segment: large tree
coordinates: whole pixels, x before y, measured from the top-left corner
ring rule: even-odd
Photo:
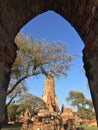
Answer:
[[[66,101],[73,107],[74,107],[78,116],[79,117],[83,119],[90,119],[95,118],[95,114],[92,101],[91,100],[86,98],[82,92],[76,91],[70,91],[67,97],[66,96]]]
[[[64,76],[66,77],[67,75],[67,70],[70,68],[71,64],[72,57],[67,54],[67,51],[66,44],[61,42],[53,42],[49,43],[45,41],[41,40],[40,41],[34,40],[31,36],[27,36],[20,34],[18,34],[15,40],[16,44],[18,45],[19,49],[17,52],[17,57],[15,62],[13,66],[12,65],[11,81],[13,81],[13,85],[8,90],[7,94],[10,94],[16,87],[19,83],[23,83],[24,80],[29,77],[34,76],[41,74],[47,75],[49,71],[52,75],[57,77]]]

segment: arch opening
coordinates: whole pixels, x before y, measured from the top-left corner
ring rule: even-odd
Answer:
[[[1,22],[0,26],[1,30],[0,35],[1,39],[0,40],[2,50],[1,51],[0,56],[1,54],[0,60],[2,63],[0,65],[2,69],[0,70],[3,74],[0,78],[4,80],[2,81],[6,81],[6,75],[7,77],[7,83],[0,81],[0,85],[2,86],[0,92],[3,93],[0,98],[0,105],[3,101],[3,108],[1,105],[0,109],[1,113],[0,119],[2,123],[2,116],[3,118],[2,112],[4,115],[4,106],[6,90],[8,86],[8,83],[10,75],[10,69],[15,59],[16,51],[16,47],[14,43],[14,39],[19,29],[31,19],[40,14],[48,10],[53,10],[62,16],[70,22],[77,31],[83,40],[85,45],[84,51],[83,52],[83,56],[84,66],[86,71],[86,75],[88,79],[89,84],[92,97],[96,113],[96,117],[98,121],[98,105],[97,101],[98,97],[98,88],[97,90],[98,82],[97,78],[98,76],[98,70],[96,70],[98,63],[98,44],[97,46],[98,38],[98,28],[97,30],[98,24],[98,5],[96,1],[95,0],[91,1],[92,0],[84,1],[70,2],[67,0],[62,1],[56,0],[57,1],[51,0],[48,3],[44,0],[40,3],[40,1],[39,0],[26,2],[25,0],[23,4],[20,4],[17,0],[13,1],[4,1],[1,3],[5,2],[3,3],[5,4],[1,4],[1,10],[3,10],[1,16]],[[9,24],[6,22],[9,21]],[[13,49],[12,50],[12,51],[9,50]]]
[[[74,72],[70,73],[69,71],[69,76],[70,74],[72,79],[73,77],[73,81],[72,82],[70,78],[68,80],[69,83],[71,81],[71,85],[70,83],[66,85],[67,78],[66,80],[63,81],[63,79],[61,82],[57,83],[55,83],[55,87],[57,86],[58,92],[56,92],[58,98],[58,96],[60,97],[63,92],[64,92],[64,88],[59,86],[61,83],[62,82],[62,87],[63,85],[66,88],[65,91],[67,90],[68,87],[72,86],[75,91],[79,90],[82,91],[79,89],[78,89],[79,87],[83,89],[82,90],[83,94],[85,91],[85,96],[87,96],[87,98],[90,98],[90,96],[89,92],[86,91],[86,87],[85,86],[87,82],[86,78],[84,77],[83,76],[83,74],[84,75],[82,71],[83,67],[82,56],[83,42],[80,38],[79,36],[67,21],[57,14],[53,12],[49,11],[50,12],[46,12],[43,14],[39,15],[39,17],[42,16],[42,19],[41,17],[39,21],[38,18],[38,17],[30,21],[30,23],[27,23],[26,27],[23,27],[20,31],[20,32],[25,34],[32,35],[37,39],[47,38],[47,35],[48,37],[50,32],[51,32],[50,41],[54,40],[62,40],[61,37],[59,37],[59,35],[63,35],[62,37],[64,37],[63,41],[68,43],[68,45],[70,49],[70,54],[71,54],[82,55],[78,57],[81,57],[81,63],[77,63],[79,64],[75,66],[77,68],[73,68],[74,70]],[[31,91],[33,92],[39,96],[41,96],[43,90],[41,90],[42,87],[43,89],[43,81],[42,79],[38,79],[34,81],[33,79],[31,79],[30,82],[33,82],[33,83],[29,83],[27,80],[27,84],[28,84],[30,88],[30,93]],[[65,98],[62,94],[62,98],[64,99],[59,98],[59,107],[61,107],[62,104],[65,104],[66,108],[67,106],[68,105],[64,103],[67,102],[65,101],[64,101],[66,96],[67,96],[69,90],[68,90],[66,95],[65,93]],[[53,21],[53,22],[57,23],[57,26],[54,25],[56,27],[52,27],[48,25],[47,21],[50,20],[50,25],[53,25],[52,19],[54,16],[54,14],[57,19]],[[36,85],[39,86],[41,86],[40,88],[40,94],[37,93],[38,90],[39,93],[39,87],[37,89],[37,90],[34,88],[36,90],[32,90],[31,86],[32,87],[34,83],[35,82]],[[59,18],[62,19],[63,22],[61,24],[61,20],[60,22],[57,22],[59,20]],[[56,37],[54,34],[55,34],[58,30],[59,32]],[[50,30],[51,30],[50,28],[54,29],[53,34]],[[73,83],[78,81],[80,81],[81,83],[77,83],[75,84]],[[83,84],[81,79],[82,76],[84,82]],[[64,32],[65,29],[69,31],[66,34],[66,31]],[[40,25],[44,24],[44,28]],[[43,32],[41,32],[41,29],[39,29],[41,27],[43,31]],[[44,34],[42,33],[45,32],[46,29],[46,34]],[[65,36],[66,37],[68,37],[67,42]],[[79,68],[81,65],[81,70],[79,70]],[[44,20],[43,19],[43,15],[45,18]],[[80,48],[78,50],[79,45],[80,45]],[[47,26],[49,26],[48,28],[47,30]],[[68,39],[72,39],[71,41]],[[65,81],[65,85],[64,85],[64,81]],[[41,85],[40,83],[41,81],[42,83]],[[60,102],[61,100],[62,102],[61,104]],[[62,28],[61,30],[58,29]],[[77,80],[76,75],[78,78]],[[45,22],[45,19],[47,20]],[[42,23],[43,20],[45,23],[44,22]],[[65,22],[67,24],[64,24]],[[60,32],[62,30],[64,31]],[[58,37],[60,38],[58,39],[57,37]],[[73,51],[73,52],[71,51],[72,49]],[[78,54],[77,54],[77,50],[78,52]],[[75,86],[75,88],[74,88],[73,86]],[[60,90],[61,88],[62,90],[62,91]],[[36,27],[35,25],[36,22]],[[62,26],[63,23],[64,25]],[[32,26],[32,31],[31,29]],[[32,32],[33,29],[33,34]],[[49,16],[50,14],[50,18]],[[69,27],[70,25],[70,29]],[[71,32],[70,30],[71,28]],[[80,74],[81,72],[82,74]],[[77,75],[78,73],[79,75]],[[57,82],[57,80],[55,81]],[[82,83],[82,85],[79,84],[81,84]],[[56,84],[60,84],[58,85]],[[88,93],[88,97],[87,95]],[[46,26],[45,24],[46,23]],[[58,28],[57,27],[58,25]],[[38,28],[38,31],[37,29]],[[80,44],[79,43],[80,41]],[[81,51],[81,54],[80,53]],[[80,61],[80,58],[79,59]],[[72,74],[73,73],[75,74]],[[39,84],[38,82],[39,81]],[[38,83],[38,85],[37,84]]]
[[[52,11],[48,11],[46,12],[41,14],[33,19],[23,27],[20,31],[20,33],[22,33],[26,35],[30,35],[34,37],[33,38],[41,40],[44,39],[48,40],[48,42],[56,41],[60,40],[66,43],[67,43],[68,47],[69,55],[77,55],[77,57],[72,60],[74,60],[72,64],[76,64],[70,69],[68,73],[68,77],[70,76],[70,78],[69,77],[67,82],[67,80],[68,79],[62,79],[62,83],[65,81],[65,85],[61,84],[63,85],[61,86],[63,87],[59,87],[59,86],[61,83],[57,83],[60,84],[58,86],[55,82],[55,86],[57,86],[58,92],[61,90],[60,89],[64,90],[64,85],[66,89],[71,86],[76,90],[79,91],[79,88],[82,88],[82,90],[80,91],[84,92],[87,97],[87,98],[91,98],[90,96],[89,89],[88,91],[86,87],[87,81],[87,80],[83,71],[83,70],[82,51],[84,47],[83,44],[84,44],[80,37],[73,27],[65,20],[67,19],[63,19],[62,16],[61,16],[56,13]],[[35,82],[36,85],[38,83],[38,85],[39,86],[41,86],[40,89],[40,94],[37,93],[38,96],[41,96],[43,89],[43,85],[43,81],[42,83],[43,78],[42,79],[38,79],[42,84],[41,85],[36,80],[30,81],[31,82]],[[65,98],[63,95],[62,98],[64,99],[59,99],[59,103],[61,100],[64,102],[60,103],[60,108],[62,104],[65,104],[64,101],[68,93],[71,89],[69,90],[68,89],[66,95],[65,93]],[[38,89],[35,91],[36,90],[32,90],[33,83],[29,83],[27,80],[27,82],[30,87],[30,91],[33,91],[35,94]],[[76,82],[80,80],[80,83]],[[77,68],[81,68],[79,69],[77,71]],[[60,98],[60,94],[58,93],[58,94]],[[73,70],[73,72],[70,71]],[[73,80],[71,80],[72,77]],[[73,87],[74,85],[75,87],[75,88]],[[67,86],[66,83],[68,84]],[[82,85],[79,84],[81,83]],[[57,78],[56,81],[57,82]],[[82,81],[83,79],[83,83]],[[34,89],[36,89],[35,87]]]

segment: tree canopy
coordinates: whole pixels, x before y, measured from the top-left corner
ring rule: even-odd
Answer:
[[[67,53],[67,51],[66,44],[61,42],[52,42],[50,43],[42,40],[38,41],[39,40],[34,40],[31,36],[27,36],[22,34],[18,34],[16,37],[15,41],[19,49],[17,52],[17,57],[14,64],[13,63],[12,69],[11,78],[7,94],[8,95],[12,92],[13,92],[18,85],[21,84],[24,86],[24,80],[28,78],[29,77],[38,75],[42,74],[47,75],[49,71],[52,75],[58,78],[59,78],[62,76],[67,76],[67,70],[70,68],[71,64],[72,56],[69,56]],[[19,93],[19,88],[18,91]],[[14,94],[15,96],[15,93]]]
[[[67,54],[67,51],[66,44],[65,44],[61,42],[53,42],[49,43],[45,41],[39,40],[41,41],[37,41],[32,38],[33,37],[21,35],[19,34],[16,38],[16,42],[19,47],[19,51],[17,53],[17,57],[15,63],[12,68],[12,75],[18,78],[19,78],[25,75],[26,76],[37,75],[42,73],[43,74],[47,74],[47,72],[51,72],[54,76],[58,77],[62,76],[66,76],[67,75],[67,71],[70,67],[71,65],[70,63],[72,59],[72,57]]]
[[[86,98],[82,92],[76,91],[70,91],[68,95],[68,97],[66,97],[66,100],[71,106],[76,108],[76,112],[79,117],[83,119],[91,119],[95,117],[95,114],[92,101],[91,100]]]

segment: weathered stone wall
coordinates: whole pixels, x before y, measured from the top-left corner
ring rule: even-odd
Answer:
[[[47,116],[44,112],[44,115],[37,115],[33,116],[33,122],[31,118],[31,121],[30,118],[26,116],[24,118],[24,122],[23,122],[21,130],[61,130],[62,127],[63,128],[62,121],[62,120],[61,116],[56,114],[57,115],[51,115],[48,111],[48,115]],[[65,129],[62,129],[63,130]]]
[[[64,125],[68,119],[75,119],[75,117],[71,109],[69,108],[64,108],[64,110],[61,114],[62,119],[63,123]]]
[[[85,47],[83,52],[84,58],[83,56],[84,62],[84,66],[86,70],[86,74],[89,81],[90,86],[90,90],[92,95],[93,100],[96,113],[97,121],[98,119],[98,105],[97,101],[98,97],[98,90],[97,92],[98,84],[98,79],[97,81],[98,73],[97,69],[98,61],[98,1],[96,0],[47,0],[0,0],[0,60],[3,64],[3,65],[2,69],[5,70],[5,68],[9,68],[9,70],[15,59],[16,55],[16,51],[17,49],[15,44],[14,43],[14,39],[20,28],[33,18],[37,16],[37,15],[49,10],[53,10],[71,23],[72,25],[77,31],[83,40],[85,45]],[[0,80],[0,87],[1,89],[7,87]],[[6,76],[1,75],[1,79],[2,79],[6,80]],[[0,96],[0,101],[5,102],[5,98],[3,101],[1,96]]]

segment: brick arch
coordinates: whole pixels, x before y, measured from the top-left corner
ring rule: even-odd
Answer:
[[[97,81],[98,74],[98,70],[96,70],[96,69],[98,65],[98,4],[97,0],[76,0],[78,1],[72,0],[0,0],[0,13],[1,11],[0,20],[0,64],[0,73],[3,73],[0,77],[0,87],[1,85],[0,92],[1,96],[0,97],[0,105],[3,101],[3,106],[0,106],[0,111],[0,117],[2,117],[4,113],[4,107],[5,99],[8,83],[9,83],[10,71],[11,66],[14,62],[16,56],[16,52],[17,48],[14,42],[15,37],[18,32],[25,24],[38,15],[49,10],[53,10],[71,23],[71,24],[77,31],[81,37],[84,42],[85,46],[83,53],[84,68],[86,69],[86,76],[87,76],[94,105],[96,113],[97,121],[98,119],[98,105],[97,101],[98,97],[98,79]]]
[[[18,32],[25,24],[38,15],[45,12],[49,10],[53,10],[71,23],[71,24],[77,31],[81,37],[84,42],[85,45],[84,54],[86,57],[90,57],[93,54],[95,47],[94,47],[96,43],[95,36],[97,33],[97,27],[96,29],[97,23],[97,16],[96,5],[93,0],[87,0],[89,1],[83,0],[77,0],[77,2],[68,0],[61,0],[63,1],[57,0],[49,0],[48,2],[45,0],[41,0],[41,3],[40,0],[28,0],[30,1],[22,0],[18,1],[16,0],[12,1],[12,0],[9,1],[7,0],[3,2],[2,1],[0,7],[2,12],[1,17],[1,27],[0,29],[4,31],[1,32],[1,37],[3,33],[4,35],[1,40],[5,39],[4,42],[5,44],[7,40],[12,43],[13,42],[15,37]],[[15,48],[15,44],[13,45],[9,44]],[[2,60],[2,59],[0,56],[0,60]],[[7,49],[9,48],[7,47],[6,47]],[[10,63],[10,58],[9,61]],[[6,65],[6,60],[5,63]],[[93,41],[93,45],[92,43]],[[89,50],[90,48],[90,52]],[[14,57],[13,58],[14,60]]]

